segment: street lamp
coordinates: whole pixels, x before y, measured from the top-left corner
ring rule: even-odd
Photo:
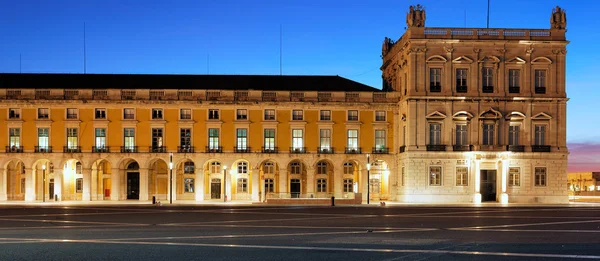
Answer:
[[[42,165],[43,175],[43,195],[42,193],[43,202],[45,202],[45,193],[46,181],[46,177],[45,173],[46,169],[46,165],[44,164]]]
[[[227,167],[225,164],[223,167],[223,188],[224,202],[228,201],[227,200],[226,189],[226,173]]]
[[[370,154],[367,154],[367,166],[366,164],[367,170],[367,204],[370,204],[370,170],[371,166],[370,161]]]
[[[172,204],[173,186],[172,187],[173,183],[173,153],[170,153],[169,165],[170,173],[170,179],[169,184],[170,188],[169,190],[170,194],[169,196],[170,204]]]

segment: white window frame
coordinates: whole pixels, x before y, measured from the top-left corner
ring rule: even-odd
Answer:
[[[151,119],[154,120],[163,120],[164,118],[164,110],[161,108],[152,108],[151,111]]]
[[[21,109],[19,108],[9,108],[8,113],[8,119],[11,120],[21,119]]]
[[[547,168],[545,167],[535,167],[534,170],[534,186],[537,187],[546,187],[547,185]]]
[[[521,176],[519,167],[509,167],[508,172],[508,182],[507,182],[509,187],[519,187],[521,183],[520,180]]]
[[[319,120],[322,121],[331,121],[331,116],[332,118],[331,111],[332,110],[320,110],[319,116]]]
[[[241,121],[249,120],[248,119],[248,113],[247,109],[237,109],[236,112],[236,120]]]
[[[428,137],[429,140],[428,145],[442,145],[442,127],[443,127],[441,122],[430,122],[429,125],[429,133]]]
[[[123,120],[135,120],[136,118],[136,112],[135,108],[123,108]],[[128,117],[127,115],[132,115],[132,117]]]
[[[457,166],[456,169],[456,186],[468,186],[469,184],[469,170],[467,166]]]
[[[304,119],[304,115],[303,110],[292,110],[292,121],[303,121]]]
[[[66,114],[65,119],[70,120],[77,120],[79,115],[78,110],[77,108],[68,108],[64,111],[66,111]]]
[[[218,109],[208,109],[207,112],[207,119],[210,120],[220,120],[220,110]]]
[[[438,187],[442,186],[442,174],[443,174],[442,170],[442,166],[429,166],[428,179],[429,186],[433,186]],[[434,173],[434,169],[439,169],[439,173]]]
[[[191,120],[192,118],[192,109],[188,108],[181,108],[180,111],[179,119],[182,120]]]
[[[50,119],[50,109],[48,108],[38,108],[37,111],[37,119],[46,120]],[[43,112],[46,112],[44,115]],[[43,116],[45,117],[42,117]]]

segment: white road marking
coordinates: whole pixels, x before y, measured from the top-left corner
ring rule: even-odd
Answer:
[[[483,226],[467,227],[453,228],[449,228],[449,230],[471,229],[479,229],[498,228],[519,227],[533,226],[550,225],[571,224],[592,223],[596,223],[600,222],[600,220],[587,220],[583,221],[573,221],[553,222],[535,223],[515,224],[501,225]]]

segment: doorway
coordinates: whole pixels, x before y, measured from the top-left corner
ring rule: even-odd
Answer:
[[[496,196],[496,177],[497,173],[496,170],[481,170],[480,177],[480,191],[482,199],[482,202],[491,201],[497,201]]]
[[[50,200],[54,200],[54,179],[50,179],[49,184],[49,198]]]
[[[291,179],[290,184],[290,188],[291,198],[300,198],[301,186],[300,180],[298,179]]]
[[[212,179],[211,182],[211,199],[220,199],[221,197],[221,180],[219,179]]]
[[[139,199],[139,186],[140,188],[139,179],[139,172],[128,172],[127,175],[127,199]]]

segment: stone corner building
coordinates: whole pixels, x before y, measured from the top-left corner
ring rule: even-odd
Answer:
[[[103,201],[130,200],[219,201],[244,200],[280,203],[323,203],[333,196],[345,203],[371,201],[479,203],[483,201],[559,203],[567,202],[566,96],[565,92],[566,18],[565,11],[557,7],[552,13],[550,30],[425,28],[425,9],[416,5],[407,14],[408,31],[396,42],[386,37],[382,49],[383,91],[336,76],[194,75],[31,74],[0,74],[0,135],[0,177],[0,201]]]
[[[382,49],[383,89],[399,93],[399,144],[398,165],[400,182],[397,188],[396,200],[402,202],[479,202],[486,201],[534,203],[568,203],[567,190],[566,101],[565,82],[566,50],[566,12],[557,6],[552,12],[550,29],[425,28],[425,11],[421,6],[411,7],[407,17],[408,30],[395,42],[386,37]]]

